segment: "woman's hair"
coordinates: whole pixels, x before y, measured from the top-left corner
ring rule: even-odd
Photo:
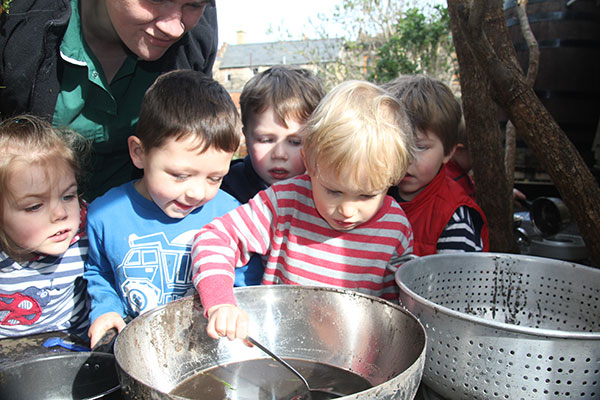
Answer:
[[[459,127],[462,117],[462,110],[460,104],[448,86],[440,80],[423,75],[402,75],[381,86],[387,90],[400,101],[404,104],[414,129],[427,134],[432,131],[442,142],[445,156],[451,153],[458,141]]]
[[[307,120],[325,94],[325,90],[321,80],[308,69],[284,65],[276,65],[254,76],[245,84],[240,97],[240,103],[242,122],[245,127],[250,117],[263,112],[268,108],[272,107],[275,115],[282,124],[287,127],[286,119],[292,118],[301,123]]]
[[[160,75],[147,91],[142,102],[136,133],[146,151],[150,151],[163,145],[167,139],[172,138],[179,140],[190,136],[196,140],[199,152],[203,152],[212,147],[218,150],[232,153],[236,151],[241,139],[241,129],[239,115],[231,97],[225,88],[218,82],[198,71],[188,70],[176,70]]]
[[[72,171],[80,183],[82,177],[81,158],[86,155],[90,145],[82,137],[71,131],[54,129],[49,123],[37,117],[29,115],[20,115],[0,122],[0,221],[4,218],[4,207],[6,202],[14,201],[9,189],[15,162],[44,167],[49,185],[53,185],[57,173]],[[0,224],[0,248],[14,259],[28,251],[19,247],[6,235],[2,224]]]
[[[406,172],[415,152],[412,133],[408,119],[401,104],[382,89],[375,85],[364,81],[346,81],[330,91],[315,110],[301,132],[304,153],[307,169],[317,174],[321,171],[333,171],[338,178],[349,178],[357,188],[365,176],[368,180],[367,187],[360,187],[366,191],[382,190],[398,184]]]

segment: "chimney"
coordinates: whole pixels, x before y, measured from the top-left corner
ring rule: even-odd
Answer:
[[[245,36],[246,32],[242,30],[239,30],[235,33],[237,33],[237,44],[244,44],[245,42]]]

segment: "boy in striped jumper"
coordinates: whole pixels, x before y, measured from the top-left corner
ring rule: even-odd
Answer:
[[[488,230],[485,215],[474,199],[467,194],[463,188],[448,175],[447,164],[454,154],[458,141],[458,136],[462,115],[461,106],[447,85],[440,81],[423,75],[404,75],[383,86],[405,106],[410,117],[417,147],[416,157],[409,167],[406,176],[390,192],[406,212],[414,232],[414,254],[421,256],[445,252],[489,251]]]
[[[235,267],[243,266],[254,252],[262,255],[265,268],[262,284],[297,284],[346,288],[396,301],[398,293],[393,277],[401,256],[412,252],[412,231],[402,208],[386,194],[389,187],[399,182],[405,173],[413,154],[412,135],[402,105],[379,87],[364,81],[349,81],[341,84],[328,93],[317,107],[301,131],[303,147],[302,155],[307,174],[275,183],[245,204],[208,224],[196,236],[192,246],[193,280],[209,319],[207,333],[212,337],[227,336],[231,339],[246,338],[248,315],[236,305],[233,289]]]

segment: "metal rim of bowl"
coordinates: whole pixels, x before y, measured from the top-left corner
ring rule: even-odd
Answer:
[[[405,370],[391,379],[395,378],[417,367],[420,359],[424,365],[425,361],[427,348],[427,330],[418,318],[406,308],[402,306],[376,296],[371,295],[347,289],[322,286],[298,285],[288,285],[281,284],[270,286],[270,290],[285,290],[285,287],[304,288],[311,290],[334,292],[341,294],[351,294],[359,296],[378,302],[382,303],[395,309],[411,318],[422,331],[424,339],[423,347],[413,363]],[[120,334],[115,338],[115,364],[117,368],[120,382],[122,385],[121,376],[121,372],[129,376],[129,379],[134,380],[139,384],[149,389],[174,400],[187,400],[187,398],[165,392],[149,385],[130,375],[120,362],[120,358],[117,353],[119,348],[118,343],[120,338],[125,336]],[[143,314],[147,318],[152,314],[159,313],[170,304],[169,303],[157,307]],[[341,397],[340,400],[361,393],[378,390],[376,386],[357,393]],[[263,285],[245,287],[239,288],[245,291],[260,290]],[[129,324],[124,327],[122,332],[127,331]]]
[[[403,269],[409,264],[421,262],[425,257],[429,260],[444,259],[455,256],[463,256],[466,254],[438,254],[420,257],[407,262],[400,267],[396,273],[396,282],[402,291],[406,292],[414,300],[428,308],[455,318],[492,328],[511,332],[525,334],[538,337],[560,338],[567,339],[595,339],[600,340],[600,332],[583,332],[558,330],[539,328],[523,327],[516,325],[494,321],[460,312],[435,303],[421,296],[408,287],[400,278]],[[517,258],[526,260],[548,262],[547,258],[541,257],[517,255],[506,253],[468,253],[471,255],[489,258]],[[595,270],[595,268],[589,267],[567,261],[555,260],[560,263],[572,264],[574,269]]]

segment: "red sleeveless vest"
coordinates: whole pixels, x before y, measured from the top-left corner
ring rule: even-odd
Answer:
[[[423,256],[437,253],[437,241],[456,210],[462,205],[475,209],[480,215],[483,221],[481,236],[483,244],[483,251],[489,251],[489,235],[486,218],[482,210],[472,198],[468,196],[459,184],[447,176],[446,166],[444,165],[434,179],[412,201],[399,203],[406,213],[413,230],[414,238],[414,255]]]

